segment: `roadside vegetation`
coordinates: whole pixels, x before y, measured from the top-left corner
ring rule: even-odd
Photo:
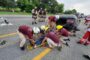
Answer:
[[[72,10],[68,10],[64,11],[64,4],[63,3],[59,3],[55,0],[0,0],[0,15],[9,14],[17,14],[15,15],[22,14],[27,15],[31,14],[31,10],[35,7],[42,8],[46,8],[48,13],[50,14],[48,15],[55,14],[63,13],[68,14],[73,14],[78,12],[74,9]]]

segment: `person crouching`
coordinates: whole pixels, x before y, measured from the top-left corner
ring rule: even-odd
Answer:
[[[58,35],[63,36],[63,40],[67,41],[65,40],[70,41],[69,36],[74,34],[70,32],[64,28],[62,27],[64,26],[58,25],[56,27],[56,33],[58,33]]]
[[[34,46],[35,40],[34,42],[33,36],[33,32],[32,28],[26,25],[23,25],[19,26],[19,27],[17,32],[21,40],[20,43],[20,48],[21,50],[25,50],[25,44],[27,40]]]
[[[81,40],[76,43],[82,44],[86,45],[84,46],[90,45],[90,25],[89,25],[87,30],[83,36],[83,37],[80,39]]]
[[[49,27],[45,27],[45,34],[46,32],[45,37],[42,42],[42,46],[45,42],[46,40],[50,48],[58,47],[59,49],[60,50],[61,50],[62,44],[62,43],[57,36],[53,31],[50,31]]]

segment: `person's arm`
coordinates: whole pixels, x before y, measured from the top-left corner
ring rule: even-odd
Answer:
[[[74,34],[74,33],[68,31],[69,36],[75,35]]]
[[[35,42],[34,39],[29,39],[34,46]]]
[[[33,45],[35,44],[35,41],[33,37],[34,36],[29,35],[31,36],[27,36],[27,37],[29,40],[29,42],[30,40]]]

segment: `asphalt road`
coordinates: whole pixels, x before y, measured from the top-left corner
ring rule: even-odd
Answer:
[[[81,56],[84,54],[86,54],[90,55],[90,46],[87,46],[87,47],[83,45],[80,45],[76,43],[80,38],[78,37],[80,37],[84,34],[86,27],[83,23],[83,19],[79,26],[80,30],[81,31],[77,32],[77,36],[75,37],[70,37],[70,40],[72,41],[68,42],[70,46],[71,47],[63,46],[63,47],[61,52],[56,50],[55,48],[51,50],[48,54],[44,56],[41,60],[88,60]],[[5,45],[1,46],[0,47],[0,60],[31,60],[41,53],[41,52],[45,50],[47,48],[39,48],[28,51],[29,50],[22,51],[20,50],[18,44],[19,46],[19,40],[20,40],[17,34],[15,35],[6,37],[0,38],[0,40],[6,40],[7,42]],[[17,27],[21,25],[25,24],[23,25],[28,25],[33,27],[34,26],[39,26],[47,23],[41,23],[43,22],[36,24],[38,25],[32,25],[31,23],[33,19],[32,20],[31,16],[4,16],[9,22],[13,24],[14,25],[8,26],[10,25],[6,26],[8,25],[4,26],[0,26],[0,36],[5,35],[3,34],[8,34],[13,32],[17,32],[15,31],[19,28]]]

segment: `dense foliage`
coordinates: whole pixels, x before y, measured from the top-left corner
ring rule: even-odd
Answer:
[[[31,12],[31,11],[35,6],[39,8],[46,8],[49,13],[63,13],[64,8],[64,4],[60,4],[55,0],[0,0],[0,7],[8,9],[12,9],[19,8],[21,10],[19,11],[26,12]]]

